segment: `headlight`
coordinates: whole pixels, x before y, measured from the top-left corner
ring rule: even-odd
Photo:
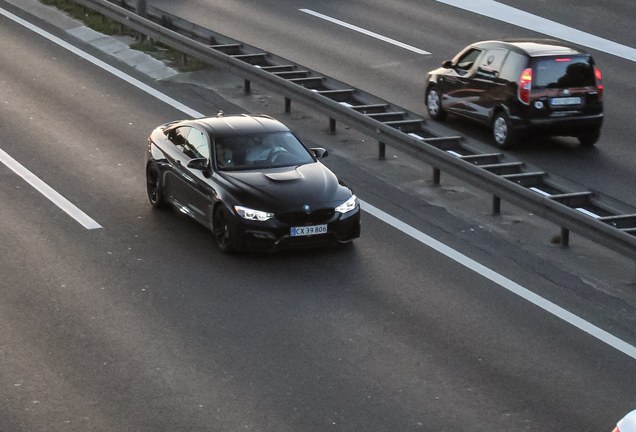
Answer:
[[[357,205],[357,198],[354,194],[353,196],[346,201],[346,202],[335,208],[335,211],[344,214],[350,211],[355,209]]]
[[[242,217],[249,220],[265,221],[274,217],[274,213],[270,213],[239,206],[235,206],[234,208],[237,213]]]

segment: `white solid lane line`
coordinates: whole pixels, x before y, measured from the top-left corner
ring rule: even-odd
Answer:
[[[436,1],[505,22],[543,34],[614,55],[632,61],[636,61],[636,49],[575,29],[492,0],[436,0]]]
[[[471,259],[383,211],[361,200],[361,206],[364,211],[426,245],[434,249],[515,294],[527,300],[546,311],[560,318],[583,331],[629,356],[636,359],[636,348],[605,331],[532,292],[518,284]],[[159,99],[178,109],[190,109],[173,99],[166,96]],[[88,55],[60,40],[62,46],[81,56]],[[117,71],[116,75],[134,85],[135,80],[121,72]],[[36,33],[43,34],[49,34],[39,29]],[[0,155],[5,155],[12,160],[6,153],[0,150]],[[104,64],[108,69],[114,69],[109,66]],[[1,8],[0,13],[4,13]],[[57,43],[54,39],[49,39]]]
[[[22,178],[47,198],[88,230],[101,228],[101,226],[94,220],[64,197],[28,170],[4,151],[0,148],[0,161]]]
[[[0,8],[0,14],[8,18],[60,46],[114,75],[175,108],[194,118],[205,117],[201,113],[186,106],[128,75],[71,45],[59,38],[41,29],[5,10]],[[93,229],[102,228],[99,224],[44,182],[38,178],[0,148],[0,160],[46,197],[87,229]]]
[[[379,209],[361,200],[360,201],[363,210],[413,238],[502,287],[576,327],[629,356],[636,359],[636,348],[620,339],[555,304],[547,300],[518,284],[466,256]]]
[[[369,36],[408,50],[423,55],[428,55],[431,53],[395,40],[370,31],[334,18],[322,14],[308,9],[299,9],[300,11],[328,21],[333,23]]]

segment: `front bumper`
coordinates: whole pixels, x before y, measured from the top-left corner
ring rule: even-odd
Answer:
[[[307,236],[291,236],[291,227],[321,225],[325,223],[288,224],[275,220],[268,221],[264,223],[254,223],[250,221],[240,222],[235,231],[237,248],[247,250],[275,250],[309,248],[332,244],[349,243],[360,236],[360,209],[358,205],[355,209],[345,214],[336,213],[331,220],[326,221],[327,233]]]

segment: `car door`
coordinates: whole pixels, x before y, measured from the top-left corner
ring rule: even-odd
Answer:
[[[477,62],[482,54],[482,50],[475,48],[470,48],[459,55],[457,59],[453,61],[453,65],[449,72],[440,78],[443,82],[439,83],[442,93],[442,105],[444,109],[463,115],[469,115],[473,101],[478,96],[473,86],[473,77],[475,74]]]
[[[187,160],[183,152],[184,147],[187,141],[187,137],[190,131],[191,127],[178,127],[167,132],[167,139],[169,143],[165,148],[165,155],[168,162],[168,168],[165,173],[164,184],[164,192],[169,199],[176,202],[180,207],[184,199],[183,195],[184,187],[184,176],[187,175],[184,168],[184,164],[187,164]]]
[[[208,219],[209,208],[214,198],[214,185],[212,179],[211,147],[208,133],[193,127],[189,132],[186,143],[183,149],[183,153],[186,160],[183,175],[183,193],[189,209],[194,213],[193,216],[205,223]]]
[[[474,77],[472,79],[472,87],[475,92],[475,98],[470,98],[467,102],[467,114],[479,121],[486,123],[490,121],[491,115],[494,109],[502,104],[506,97],[506,82],[500,78],[501,68],[508,53],[506,49],[498,48],[488,50],[480,57],[477,66]]]

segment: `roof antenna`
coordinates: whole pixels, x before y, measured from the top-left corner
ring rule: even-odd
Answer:
[[[220,109],[217,115],[217,119],[218,117],[222,117],[224,116],[224,112],[221,110]]]

